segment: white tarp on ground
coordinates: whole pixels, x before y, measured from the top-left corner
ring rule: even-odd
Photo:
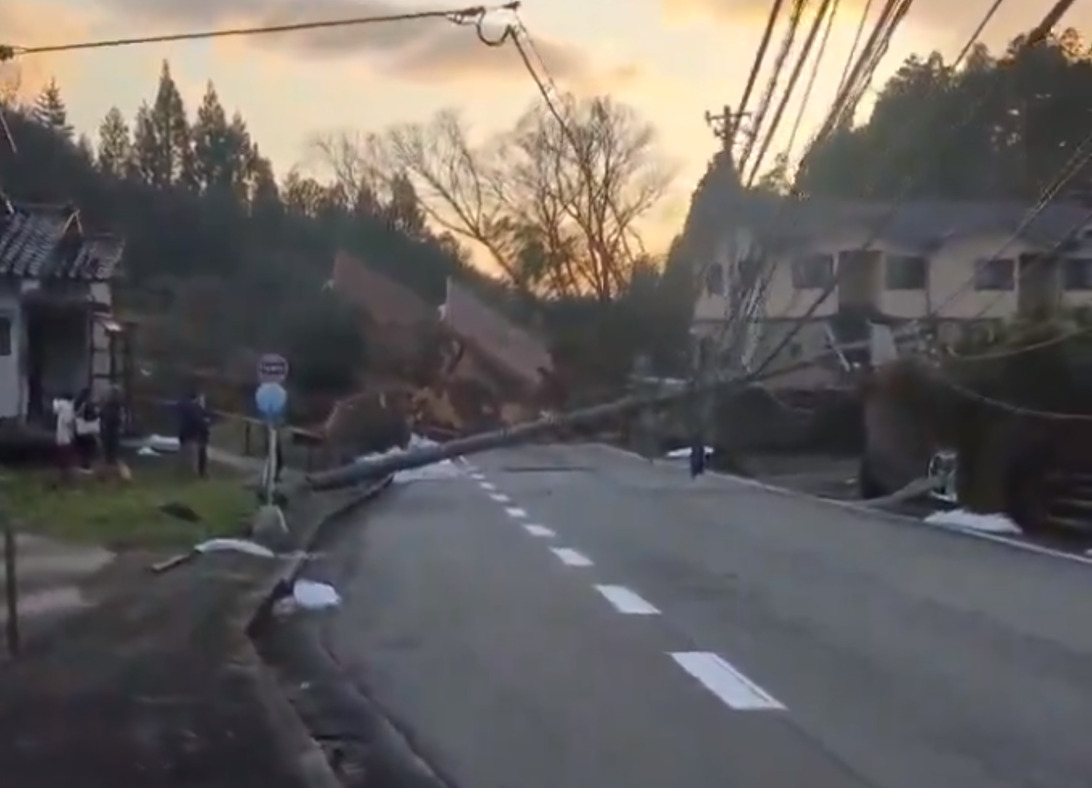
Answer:
[[[303,579],[297,579],[293,586],[293,600],[298,608],[309,610],[320,610],[338,606],[341,602],[341,597],[333,586],[325,583]]]
[[[275,554],[268,548],[251,540],[235,538],[214,538],[195,545],[194,550],[200,553],[223,552],[238,552],[262,558],[274,558]]]
[[[412,470],[401,471],[395,474],[394,481],[399,482],[426,480],[439,480],[461,478],[464,474],[459,464],[452,460],[446,459],[436,463]],[[417,435],[412,435],[408,446],[404,449],[396,447],[386,452],[367,455],[358,458],[358,461],[369,461],[386,457],[397,456],[408,450],[437,446],[436,442]]]
[[[936,525],[942,525],[991,534],[1018,535],[1022,533],[1021,529],[1006,515],[998,513],[979,513],[971,512],[961,509],[935,512],[925,518],[925,522]]]

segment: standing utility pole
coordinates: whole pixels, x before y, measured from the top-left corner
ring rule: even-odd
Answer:
[[[721,143],[723,151],[731,152],[741,128],[743,119],[750,116],[750,113],[734,113],[729,105],[725,105],[719,115],[706,111],[704,116],[706,124],[712,129],[714,135]]]

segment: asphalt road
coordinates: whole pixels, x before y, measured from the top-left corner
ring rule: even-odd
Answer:
[[[402,484],[367,511],[365,527],[353,531],[321,572],[336,583],[346,600],[327,622],[325,638],[335,658],[407,734],[414,748],[456,788],[859,788],[1089,788],[1092,779],[1092,568],[713,477],[691,480],[677,467],[656,466],[603,447],[532,447],[477,456],[463,478]]]

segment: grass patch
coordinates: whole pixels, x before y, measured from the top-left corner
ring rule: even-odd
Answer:
[[[113,550],[140,548],[169,548],[189,546],[205,538],[237,534],[256,507],[254,493],[244,488],[240,476],[227,474],[217,467],[212,468],[215,477],[205,480],[185,477],[168,463],[157,465],[137,463],[132,467],[133,479],[129,482],[80,477],[67,487],[57,487],[55,471],[3,468],[0,494],[17,528],[69,541],[98,544]],[[190,509],[199,519],[192,522],[163,511],[165,503]]]

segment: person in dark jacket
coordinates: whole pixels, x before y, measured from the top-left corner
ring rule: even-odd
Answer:
[[[179,439],[180,447],[188,467],[195,470],[201,478],[207,477],[208,449],[211,427],[211,414],[206,405],[204,394],[196,392],[179,403]]]

